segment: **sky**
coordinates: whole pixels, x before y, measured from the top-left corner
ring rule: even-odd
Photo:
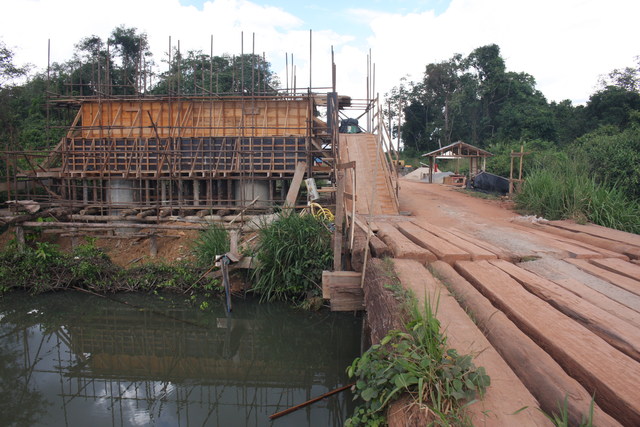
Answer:
[[[309,87],[310,30],[312,30],[311,82],[313,87],[329,87],[331,83],[331,46],[335,53],[338,93],[364,99],[366,92],[367,54],[371,52],[376,77],[375,89],[382,97],[404,77],[417,82],[428,63],[445,61],[457,53],[467,56],[474,48],[493,43],[498,44],[509,71],[530,73],[536,80],[538,89],[551,101],[571,100],[575,105],[584,103],[596,89],[599,77],[614,69],[634,65],[640,52],[637,31],[640,2],[635,0],[394,0],[345,1],[261,0],[64,0],[0,0],[0,39],[15,52],[17,64],[31,63],[37,71],[47,67],[47,40],[51,39],[51,62],[71,59],[75,43],[84,37],[94,34],[106,39],[115,27],[123,24],[147,33],[155,61],[161,65],[168,49],[170,36],[174,46],[180,41],[181,50],[200,50],[210,53],[212,35],[214,55],[241,53],[241,32],[244,36],[244,52],[251,52],[255,33],[255,53],[263,53],[285,85],[285,56],[293,54],[297,87]]]

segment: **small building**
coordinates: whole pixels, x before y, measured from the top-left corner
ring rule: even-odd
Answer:
[[[459,141],[422,155],[422,157],[429,157],[429,182],[433,183],[433,172],[436,159],[458,159],[468,159],[470,175],[473,176],[478,173],[479,170],[486,170],[486,158],[494,155],[487,151],[463,142]],[[482,160],[482,167],[479,167],[480,160]]]

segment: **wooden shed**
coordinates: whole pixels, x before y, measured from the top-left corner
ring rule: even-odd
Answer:
[[[469,159],[469,169],[471,175],[475,175],[479,169],[484,170],[486,169],[486,158],[494,155],[487,151],[461,141],[459,141],[433,151],[422,155],[422,157],[429,157],[429,182],[433,183],[433,171],[436,158],[437,159]],[[479,167],[479,163],[482,158],[482,168]]]

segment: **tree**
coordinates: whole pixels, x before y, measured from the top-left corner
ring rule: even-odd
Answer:
[[[138,33],[138,30],[134,28],[128,28],[123,25],[115,28],[112,32],[108,40],[109,46],[113,48],[113,56],[112,60],[114,72],[110,76],[114,84],[122,94],[138,94],[144,92],[147,82],[147,65],[152,55],[149,49],[148,39],[146,33]]]
[[[17,66],[14,62],[14,54],[12,50],[8,48],[4,42],[0,39],[0,90],[14,79],[25,75],[30,67],[27,66]]]
[[[610,86],[613,86],[633,92],[640,92],[640,56],[635,56],[636,63],[636,67],[626,67],[623,69],[615,69],[609,73],[606,77],[601,77],[600,82],[601,89],[605,89]]]
[[[632,112],[640,110],[640,93],[617,86],[608,86],[605,88],[595,93],[590,97],[585,109],[585,114],[588,121],[589,129],[593,130],[600,126],[612,125],[622,129],[628,127],[631,121]]]
[[[258,55],[247,54],[240,56],[225,55],[212,57],[200,51],[188,51],[185,56],[176,50],[173,54],[169,70],[160,74],[158,83],[153,86],[152,93],[159,94],[179,93],[184,94],[237,93],[243,91],[247,93],[274,93],[280,82],[270,68],[270,63]]]
[[[494,44],[477,48],[466,58],[458,54],[444,62],[427,64],[422,81],[410,85],[411,90],[405,101],[403,132],[405,146],[417,150],[428,151],[461,140],[482,147],[496,140],[553,139],[555,135],[555,125],[553,113],[542,93],[535,88],[535,80],[531,75],[524,73],[508,72],[498,46]]]

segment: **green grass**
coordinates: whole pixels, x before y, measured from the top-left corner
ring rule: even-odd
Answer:
[[[282,215],[278,220],[261,228],[259,232],[259,242],[255,255],[256,267],[253,271],[251,276],[253,283],[252,290],[260,295],[261,300],[266,301],[278,300],[299,303],[308,297],[319,295],[321,291],[322,271],[330,268],[333,256],[331,248],[331,234],[323,222],[310,215],[301,216],[295,213]]]
[[[595,178],[586,174],[588,169],[584,163],[576,159],[565,162],[552,162],[531,172],[522,187],[521,191],[515,198],[517,208],[527,213],[538,215],[550,220],[567,219],[573,219],[579,222],[589,221],[599,225],[634,233],[640,233],[640,204],[635,200],[629,198],[622,190],[610,185],[597,182]]]
[[[206,267],[213,265],[216,255],[221,255],[226,253],[229,251],[230,247],[229,237],[227,232],[222,226],[215,224],[211,224],[207,230],[201,232],[198,237],[193,243],[192,249],[196,257],[198,265]]]

